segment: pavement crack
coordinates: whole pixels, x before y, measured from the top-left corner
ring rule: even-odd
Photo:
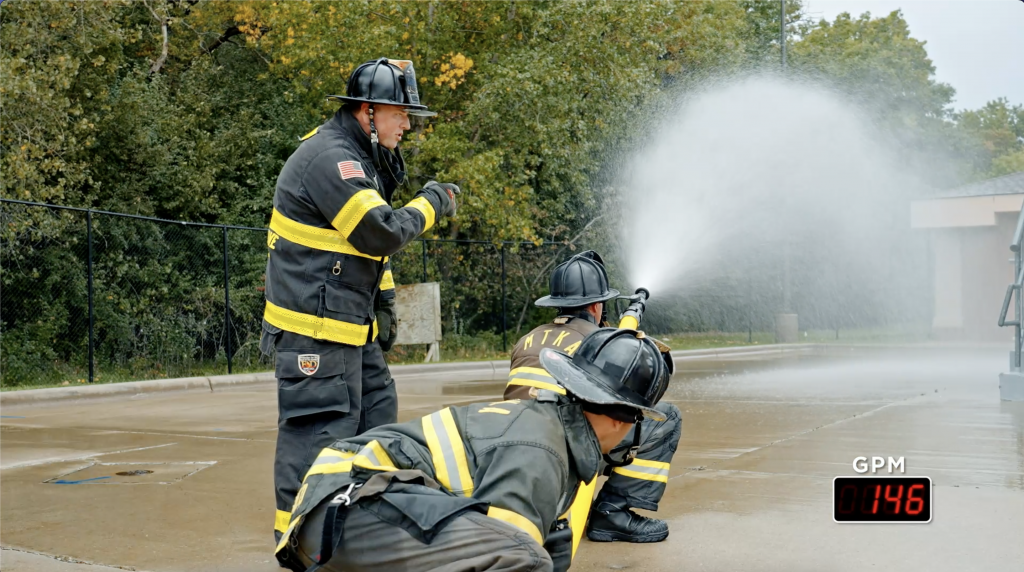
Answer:
[[[54,555],[26,549],[7,546],[0,546],[0,551],[7,551],[28,554],[61,562],[80,565],[92,566],[114,570],[122,570],[134,572],[142,572],[134,567],[95,563],[68,556],[60,555]]]
[[[92,453],[68,457],[55,458],[29,461],[0,468],[0,470],[5,470],[65,462],[89,460],[102,456],[141,451],[175,445],[178,443],[167,443],[158,445],[126,449],[100,453]]]
[[[109,433],[166,436],[189,438],[218,440],[239,441],[266,442],[276,442],[275,440],[246,438],[240,437],[229,437],[213,436],[190,434],[183,434],[156,432],[135,431],[117,430],[105,430]]]

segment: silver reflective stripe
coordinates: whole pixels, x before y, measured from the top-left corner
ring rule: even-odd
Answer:
[[[329,453],[322,452],[311,466],[311,468],[317,466],[336,463],[352,459],[355,454],[350,452],[333,451]]]
[[[390,462],[386,464],[381,462],[381,461],[376,455],[372,447],[365,446],[360,450],[359,455],[364,457],[372,462],[373,465],[378,466],[390,465]]]
[[[447,473],[451,492],[460,494],[466,490],[467,486],[462,481],[459,468],[450,438],[441,416],[441,410],[430,415],[430,422],[437,436]]]

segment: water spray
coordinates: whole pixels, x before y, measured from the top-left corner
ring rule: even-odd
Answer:
[[[634,295],[621,298],[629,301],[629,305],[620,317],[618,327],[621,329],[638,329],[646,306],[647,301],[650,297],[650,291],[641,287],[636,290]]]

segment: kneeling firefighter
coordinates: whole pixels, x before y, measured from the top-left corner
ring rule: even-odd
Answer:
[[[419,100],[412,62],[383,58],[360,65],[349,78],[346,96],[328,96],[344,103],[331,119],[306,136],[284,166],[278,178],[269,227],[265,311],[260,349],[268,354],[276,348],[276,376],[278,380],[279,427],[274,468],[276,503],[275,537],[279,539],[290,520],[290,510],[303,476],[321,449],[337,439],[353,436],[370,428],[397,421],[397,394],[383,354],[395,342],[394,286],[388,258],[435,224],[441,217],[455,214],[456,185],[428,182],[403,208],[391,209],[393,194],[406,177],[405,165],[398,145],[412,115],[433,115]]]
[[[572,357],[547,348],[540,354],[541,363],[551,374],[559,391],[540,390],[534,398],[446,408],[417,420],[373,429],[359,436],[337,441],[322,451],[306,475],[277,556],[293,570],[403,571],[567,570],[571,562],[573,541],[569,521],[586,515],[573,514],[572,500],[585,484],[596,479],[603,454],[608,454],[640,420],[664,421],[663,413],[656,407],[670,380],[669,357],[640,331],[603,328],[585,338]]]
[[[631,508],[656,510],[666,488],[671,462],[681,435],[681,415],[677,407],[668,402],[656,406],[663,419],[637,424],[604,465],[603,472],[609,476],[593,504],[586,522],[587,537],[593,541],[660,542],[669,536],[667,522],[638,515]],[[550,295],[536,300],[535,306],[558,308],[558,315],[553,322],[536,328],[521,338],[512,351],[509,380],[504,395],[505,399],[529,398],[540,390],[561,391],[542,362],[541,355],[548,348],[575,355],[586,336],[597,330],[607,310],[605,303],[620,296],[618,291],[610,288],[602,259],[596,252],[587,251],[572,257],[554,269],[550,281]],[[619,327],[636,329],[642,317],[648,294],[642,289],[630,298],[631,303],[621,317]],[[589,481],[587,490],[580,493],[578,510],[587,516],[597,481]],[[577,544],[583,532],[583,521],[572,521]],[[650,338],[667,354],[668,347]]]

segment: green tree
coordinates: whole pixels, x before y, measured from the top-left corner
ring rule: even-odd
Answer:
[[[957,114],[955,118],[959,130],[966,134],[974,144],[972,157],[975,171],[979,177],[987,178],[1024,171],[1024,105],[1011,105],[1006,98],[1000,98],[988,103],[978,110],[965,110]]]
[[[935,187],[950,186],[970,176],[970,169],[960,158],[967,142],[956,134],[951,123],[953,88],[934,79],[935,68],[925,49],[925,43],[912,37],[902,14],[897,10],[883,17],[873,18],[867,12],[855,18],[844,12],[832,22],[823,20],[815,24],[805,24],[800,27],[800,39],[791,49],[794,71],[831,86],[868,114],[874,123],[893,138],[903,163],[913,167]]]

